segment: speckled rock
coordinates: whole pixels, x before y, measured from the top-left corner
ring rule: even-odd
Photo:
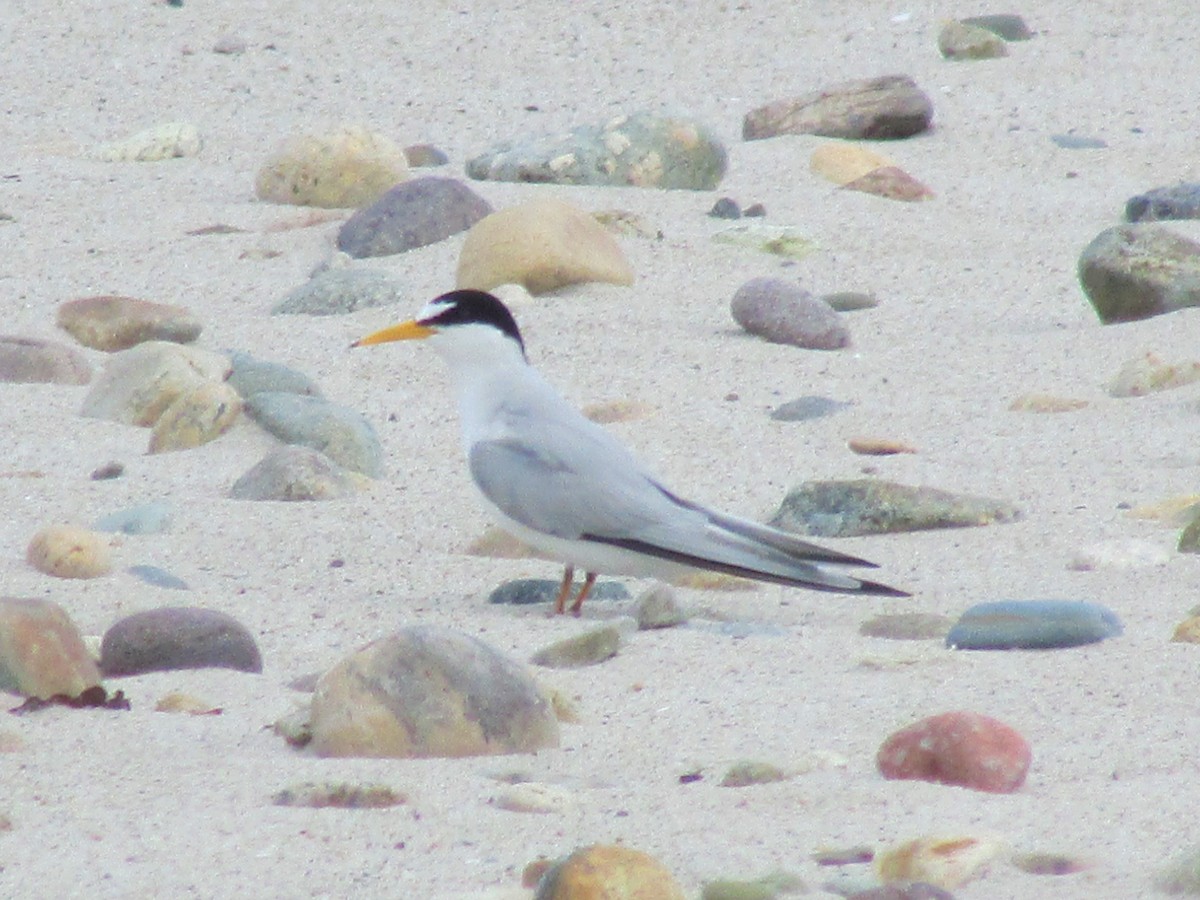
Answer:
[[[946,646],[954,649],[973,650],[1044,649],[1073,647],[1101,641],[1121,634],[1124,628],[1115,613],[1102,605],[1083,601],[1031,601],[1001,601],[977,604],[966,610],[945,636]]]
[[[368,421],[356,411],[320,398],[277,392],[260,392],[245,401],[245,412],[267,431],[285,443],[302,445],[320,451],[341,467],[374,478],[381,477],[383,470],[383,453],[377,435]]]
[[[615,626],[605,625],[585,632],[579,635],[555,642],[535,652],[530,661],[537,665],[550,668],[579,668],[598,664],[612,658],[618,653],[621,643],[620,631]]]
[[[476,638],[436,626],[412,626],[371,644],[339,663],[319,679],[312,701],[312,747],[319,756],[416,757],[453,757],[530,752],[559,745],[558,724],[551,705],[525,668]]]
[[[409,300],[409,292],[403,282],[390,273],[382,270],[341,268],[326,270],[315,275],[306,283],[293,289],[271,309],[271,315],[300,314],[319,316],[348,314],[363,309],[397,304]]]
[[[946,835],[921,837],[887,848],[877,855],[873,864],[877,875],[885,882],[903,884],[922,883],[945,889],[959,887],[981,874],[1007,850],[1004,844],[995,838],[965,835]]]
[[[439,242],[468,229],[493,211],[491,204],[464,183],[452,178],[425,176],[404,182],[387,191],[375,202],[352,215],[338,231],[337,247],[354,258],[377,257],[400,253]]]
[[[225,356],[208,351],[167,342],[154,341],[141,344],[115,354],[110,358],[84,398],[81,415],[144,427],[152,426],[166,409],[181,396],[207,382],[225,380],[230,370],[230,362]]]
[[[1003,38],[988,29],[958,21],[948,21],[942,27],[938,36],[938,50],[945,59],[962,61],[1000,58],[1008,55],[1008,49]]]
[[[773,343],[787,344],[807,349],[832,350],[847,346],[850,342],[850,334],[838,313],[795,283],[784,279],[759,277],[744,283],[735,293],[731,302],[731,313],[735,321],[748,332]]]
[[[933,108],[928,96],[907,75],[891,75],[836,84],[812,93],[771,103],[753,110],[744,117],[743,139],[754,140],[789,134],[815,134],[829,137],[853,139],[893,139],[910,137],[929,128],[933,115]]]
[[[1118,398],[1138,397],[1156,392],[1178,388],[1200,381],[1200,361],[1189,361],[1167,362],[1153,352],[1146,352],[1126,361],[1118,372],[1104,387],[1110,396]]]
[[[194,125],[184,122],[168,122],[145,129],[125,138],[97,146],[90,154],[93,158],[108,162],[154,162],[184,157],[194,157],[202,150],[203,143],[198,130]]]
[[[778,782],[788,779],[787,773],[780,767],[768,762],[749,760],[742,760],[733,764],[727,769],[720,782],[721,787],[743,787]]]
[[[349,125],[336,127],[325,132],[300,134],[288,139],[264,164],[256,176],[255,191],[259,199],[271,202],[328,208],[356,208],[374,201],[387,190],[408,177],[408,163],[403,150],[383,135],[363,127]]]
[[[46,699],[56,695],[76,697],[85,691],[100,684],[100,674],[77,628],[60,606],[47,600],[0,597],[0,690],[11,691],[25,696]]]
[[[240,477],[231,487],[230,494],[231,499],[255,501],[307,501],[332,500],[351,495],[357,490],[352,476],[322,453],[309,447],[286,445],[275,449]]]
[[[1082,252],[1078,265],[1078,275],[1083,289],[1101,321],[1105,324],[1137,320],[1190,307],[1200,306],[1200,244],[1161,226],[1153,224],[1127,224],[1107,229],[1094,238]]]
[[[232,616],[215,610],[192,607],[163,607],[130,615],[116,622],[102,637],[100,667],[106,676],[125,676],[154,671],[207,668],[226,668],[255,673],[262,672],[262,659],[256,642],[248,630]]]
[[[50,383],[72,385],[88,384],[92,376],[92,366],[85,356],[75,348],[53,341],[9,335],[0,335],[0,382],[15,383]]]
[[[460,252],[456,281],[457,287],[487,290],[508,283],[520,284],[533,294],[545,293],[570,284],[596,281],[628,286],[634,281],[634,273],[616,240],[587,213],[563,201],[555,199],[536,199],[488,215],[475,224],[467,234]]]
[[[1127,202],[1125,208],[1125,219],[1130,222],[1189,219],[1200,219],[1200,183],[1192,182],[1157,188],[1131,198]]]
[[[644,852],[621,845],[594,845],[580,849],[553,865],[544,875],[538,885],[534,900],[684,900],[685,894],[668,870],[659,862]]]
[[[932,716],[893,733],[879,749],[876,760],[879,771],[886,779],[921,780],[958,786],[991,793],[1012,793],[1023,785],[1032,760],[1030,745],[1016,730],[999,720],[970,711],[957,711]]]
[[[105,295],[80,298],[60,304],[57,313],[57,324],[85,346],[108,352],[123,350],[148,341],[166,341],[184,344],[194,342],[203,329],[200,323],[189,311],[180,307],[124,296]]]
[[[231,351],[229,355],[231,367],[228,383],[243,399],[264,391],[292,393],[320,398],[321,391],[316,382],[304,373],[279,363],[258,359],[248,353],[240,351]]]
[[[180,396],[164,410],[152,427],[148,450],[150,454],[195,448],[216,439],[230,429],[240,416],[242,401],[236,391],[225,382],[211,381],[201,384]]]
[[[39,530],[30,541],[26,553],[26,561],[40,572],[60,578],[75,579],[89,579],[99,577],[111,571],[112,565],[111,551],[107,539],[92,531],[69,525],[52,525]]]

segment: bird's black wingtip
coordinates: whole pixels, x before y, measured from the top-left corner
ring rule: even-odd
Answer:
[[[911,592],[906,591],[889,586],[881,583],[863,580],[860,580],[860,588],[855,592],[878,596],[887,596],[901,598],[907,598],[913,596]]]

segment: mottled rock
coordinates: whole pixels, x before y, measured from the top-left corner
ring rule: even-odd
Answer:
[[[1032,758],[1030,746],[1017,731],[999,720],[970,711],[958,711],[932,716],[893,733],[879,749],[876,760],[879,771],[886,779],[921,780],[958,786],[991,793],[1011,793],[1023,786]]]
[[[720,782],[720,786],[727,787],[742,787],[779,782],[787,779],[788,775],[783,769],[771,763],[751,760],[741,760],[731,765],[726,771]]]
[[[93,158],[108,162],[153,162],[177,158],[197,156],[204,144],[195,125],[184,122],[168,122],[148,128],[122,139],[97,146],[90,154]]]
[[[845,409],[849,408],[852,404],[842,401],[837,401],[827,397],[812,395],[807,395],[781,404],[770,413],[770,419],[777,421],[808,421],[828,416]]]
[[[1161,226],[1150,224],[1127,224],[1107,229],[1094,238],[1083,251],[1078,262],[1078,274],[1083,290],[1103,324],[1131,321],[1200,305],[1200,244]]]
[[[635,605],[634,614],[639,630],[650,630],[674,627],[687,622],[688,614],[681,606],[674,590],[671,586],[659,583],[653,586],[639,597]]]
[[[341,467],[375,479],[383,473],[383,453],[377,435],[368,421],[356,411],[320,398],[277,392],[259,392],[245,401],[245,412],[267,431],[285,443],[302,445],[319,451]]]
[[[468,229],[493,211],[491,204],[458,179],[427,176],[404,182],[387,191],[373,203],[352,215],[340,229],[337,238],[337,247],[354,258],[378,257],[400,253],[439,242]]]
[[[965,611],[945,636],[946,647],[967,650],[1046,649],[1072,647],[1096,642],[1121,634],[1124,628],[1115,613],[1102,605],[1081,601],[1001,601],[978,604]]]
[[[524,667],[476,638],[436,626],[412,626],[371,644],[339,663],[319,680],[312,700],[312,747],[319,756],[417,757],[453,757],[530,752],[559,745],[558,724],[550,704]]]
[[[107,677],[132,675],[155,671],[207,668],[225,668],[254,673],[262,672],[262,660],[256,641],[247,629],[232,616],[215,610],[192,607],[163,607],[130,615],[116,622],[102,637],[100,668]]]
[[[489,602],[494,604],[527,605],[554,602],[560,589],[560,582],[555,580],[530,578],[509,580],[500,585],[489,594]],[[631,598],[628,589],[620,582],[608,580],[597,581],[588,595],[588,601],[625,600]],[[483,552],[477,549],[472,551],[474,555],[482,555],[500,558],[521,558],[529,556],[529,552],[523,552],[517,555],[507,553]],[[522,543],[521,548],[528,551]]]
[[[1192,182],[1152,189],[1143,194],[1132,197],[1127,202],[1125,208],[1125,219],[1130,222],[1190,219],[1200,218],[1200,183]]]
[[[255,189],[258,198],[270,202],[329,208],[356,208],[374,201],[387,190],[408,177],[408,164],[403,150],[383,135],[359,126],[339,126],[325,132],[300,134],[290,138],[266,161],[256,176]]]
[[[844,184],[842,188],[876,195],[888,199],[909,202],[925,201],[934,197],[933,191],[904,170],[894,166],[884,166],[873,170],[855,179]]]
[[[942,27],[938,36],[938,49],[943,57],[950,60],[978,60],[998,58],[1008,56],[1008,50],[1004,39],[989,29],[959,21],[948,21]]]
[[[614,400],[597,402],[585,405],[582,409],[583,414],[592,421],[602,424],[633,421],[645,418],[653,413],[654,409],[648,404],[630,400]]]
[[[845,139],[896,139],[909,137],[926,130],[931,124],[933,113],[932,102],[908,75],[890,75],[876,78],[840,83],[812,93],[774,102],[747,113],[743,123],[743,136],[747,141],[787,134],[812,134]]]
[[[539,650],[532,656],[531,661],[536,665],[552,668],[579,668],[598,664],[612,658],[618,653],[621,642],[620,632],[616,626],[607,625],[592,629],[582,634],[555,642]]]
[[[100,674],[77,628],[60,606],[47,600],[0,597],[0,689],[44,700],[56,695],[76,698],[83,692],[100,684]]]
[[[886,849],[875,857],[875,872],[881,880],[891,883],[923,883],[946,889],[959,887],[984,872],[989,865],[1003,854],[1006,849],[1002,843],[992,838],[961,835],[949,836],[929,836],[907,841]],[[943,895],[921,894],[926,897]]]
[[[808,536],[833,537],[902,532],[939,528],[979,526],[1016,521],[1022,515],[1013,505],[997,500],[953,493],[929,487],[913,487],[893,482],[870,479],[807,482],[790,491],[768,524]]]
[[[793,226],[753,223],[733,226],[714,233],[712,239],[716,242],[745,247],[765,253],[790,259],[801,259],[811,254],[816,248],[816,242]]]
[[[40,572],[57,577],[71,579],[91,579],[107,574],[112,568],[111,552],[108,541],[93,531],[69,525],[54,525],[43,528],[34,535],[27,548],[26,561]]]
[[[1021,15],[1009,13],[1000,13],[966,17],[960,20],[964,24],[984,28],[988,30],[1009,42],[1031,40],[1034,34]]]
[[[169,530],[172,513],[172,506],[168,500],[156,500],[114,512],[97,519],[92,526],[95,531],[134,535],[163,533]]]
[[[621,845],[594,845],[580,849],[553,865],[544,875],[538,885],[534,900],[684,900],[685,894],[667,869],[659,862],[644,852]]]
[[[467,234],[460,253],[456,279],[457,287],[487,290],[506,283],[519,283],[534,295],[572,284],[596,281],[624,285],[633,283],[634,273],[615,240],[592,216],[559,199],[531,200],[489,215],[475,224]]]
[[[565,135],[558,134],[503,142],[467,162],[466,172],[472,178],[498,181],[623,186],[671,189],[714,190],[727,169],[727,151],[719,139],[705,125],[684,115],[663,115],[644,111],[625,116],[617,116],[598,126],[578,126]]]
[[[896,640],[940,640],[944,638],[951,627],[952,623],[949,617],[940,614],[917,612],[878,615],[862,623],[859,628],[859,633],[864,636]]]
[[[166,341],[184,344],[194,342],[203,329],[200,323],[188,310],[176,306],[117,295],[105,295],[80,298],[60,304],[57,313],[57,324],[85,346],[108,352],[123,350],[148,341]]]
[[[829,350],[842,348],[850,343],[849,331],[832,308],[793,282],[778,278],[758,277],[744,283],[735,293],[731,302],[731,314],[741,327],[750,333],[769,341],[809,349]]]
[[[347,314],[362,309],[391,305],[407,301],[409,292],[404,284],[389,272],[371,269],[343,269],[326,270],[315,275],[306,283],[293,289],[271,309],[271,315],[300,314],[319,316]]]
[[[279,363],[257,359],[247,352],[231,351],[229,355],[231,370],[227,383],[244,399],[264,391],[291,393],[316,397],[321,397],[320,388],[308,375]]]
[[[618,209],[610,209],[593,212],[593,218],[608,231],[613,234],[619,236],[661,241],[664,236],[663,231],[650,223],[646,218],[628,210]]]
[[[231,428],[241,414],[242,400],[236,391],[225,382],[212,381],[203,383],[183,394],[167,407],[153,425],[148,450],[150,454],[195,448],[216,439]]]
[[[257,501],[311,501],[336,499],[351,495],[357,489],[353,478],[323,453],[308,447],[287,445],[275,449],[240,477],[231,487],[230,494],[231,499]]]
[[[207,382],[224,380],[230,371],[228,358],[213,352],[166,342],[153,341],[141,344],[115,354],[110,358],[84,398],[81,415],[144,427],[152,426],[167,407],[182,395]]]
[[[75,348],[53,341],[0,334],[0,382],[17,383],[48,383],[72,385],[86,385],[92,378],[92,368],[86,357]]]
[[[1111,397],[1122,398],[1137,397],[1156,392],[1178,388],[1200,381],[1200,361],[1184,361],[1168,363],[1153,352],[1146,352],[1125,362],[1115,376],[1106,386],[1106,391]]]

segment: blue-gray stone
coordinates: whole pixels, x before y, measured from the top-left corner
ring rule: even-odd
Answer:
[[[1100,149],[1107,148],[1107,143],[1102,139],[1086,136],[1061,133],[1051,135],[1051,141],[1057,146],[1064,149]]]
[[[1030,40],[1034,34],[1023,18],[1017,14],[985,14],[977,16],[967,17],[960,20],[964,24],[983,28],[1010,42]]]
[[[502,604],[523,605],[554,602],[560,588],[560,581],[528,578],[505,582],[492,591],[489,597],[489,603]],[[622,583],[614,581],[598,581],[588,593],[587,602],[594,600],[628,600],[631,596],[628,590]]]
[[[1002,601],[979,604],[968,609],[946,635],[946,646],[955,649],[995,650],[1012,649],[1048,649],[1070,647],[1093,643],[1121,634],[1124,628],[1114,612],[1099,604],[1082,601],[1032,600],[1028,601]]]
[[[827,397],[808,395],[782,404],[770,413],[770,419],[778,421],[802,421],[822,418],[849,407],[852,404],[842,401],[837,401]]]
[[[378,437],[369,422],[358,411],[318,398],[280,392],[260,392],[247,399],[244,408],[247,414],[266,430],[285,443],[305,446],[317,450],[342,467],[375,478],[383,473],[383,453]]]
[[[226,382],[244,399],[265,391],[272,391],[320,397],[321,391],[315,382],[306,374],[276,362],[260,360],[245,351],[228,351],[232,370]]]
[[[188,590],[189,586],[185,581],[159,567],[151,565],[136,565],[129,568],[128,572],[146,583],[167,589]]]
[[[425,176],[404,181],[389,190],[373,203],[357,212],[346,221],[338,233],[337,244],[339,249],[355,258],[375,257],[396,254],[435,243],[466,230],[493,211],[492,206],[463,182],[445,177]]]
[[[306,283],[294,289],[271,309],[272,314],[303,314],[320,316],[348,314],[359,310],[407,302],[409,298],[407,289],[399,280],[386,271],[369,269],[329,269],[314,276]]]
[[[96,520],[93,525],[93,530],[110,533],[122,533],[132,535],[161,533],[169,530],[172,508],[168,501],[158,500],[110,513]]]
[[[1125,209],[1125,216],[1128,221],[1133,222],[1178,219],[1200,219],[1200,183],[1182,183],[1177,185],[1157,188],[1136,196],[1127,201]]]

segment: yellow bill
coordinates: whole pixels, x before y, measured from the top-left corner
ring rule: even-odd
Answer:
[[[366,336],[352,343],[351,347],[357,347],[397,341],[423,339],[435,333],[435,329],[420,324],[415,320],[410,320],[380,330]]]

